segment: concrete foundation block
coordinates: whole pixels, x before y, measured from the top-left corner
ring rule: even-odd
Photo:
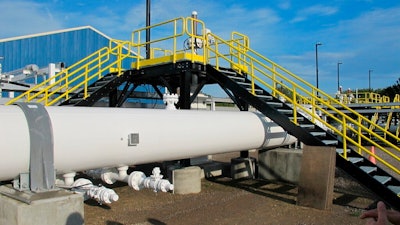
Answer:
[[[15,225],[52,225],[56,224],[77,225],[84,224],[84,214],[83,197],[80,195],[65,191],[59,191],[44,193],[29,195],[22,192],[17,193],[10,187],[1,186],[0,203],[0,224]],[[29,203],[24,202],[8,196],[8,194],[13,195],[22,200],[28,201]]]
[[[255,178],[256,171],[256,162],[255,158],[247,158],[237,157],[239,158],[235,158],[231,159],[231,178],[234,179],[240,179],[244,178],[253,179]]]
[[[281,148],[271,150],[259,151],[258,160],[258,172],[259,178],[274,181],[282,181],[294,184],[298,184],[299,180],[301,166],[302,156],[303,151],[298,149],[287,149]]]
[[[174,193],[177,194],[188,194],[197,193],[201,192],[201,168],[197,166],[189,166],[191,167],[187,167],[173,170],[173,177]]]

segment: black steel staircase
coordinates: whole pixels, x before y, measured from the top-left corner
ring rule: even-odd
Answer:
[[[396,178],[368,160],[351,148],[347,148],[347,154],[348,158],[346,159],[341,156],[343,152],[343,143],[332,133],[316,125],[304,116],[297,112],[295,116],[293,108],[289,105],[276,98],[255,83],[255,95],[249,92],[250,90],[251,81],[244,76],[230,69],[217,69],[210,65],[206,66],[207,74],[221,86],[230,96],[236,103],[246,102],[281,126],[300,141],[307,145],[314,146],[335,146],[337,154],[336,160],[337,166],[345,171],[365,186],[374,192],[390,205],[395,208],[400,209],[400,199],[398,195],[400,192],[400,182]],[[297,119],[297,124],[291,121],[296,117]]]
[[[106,75],[100,79],[88,86],[86,96],[85,98],[85,88],[81,89],[70,98],[63,102],[58,105],[63,106],[92,106],[103,97],[110,97],[117,89],[120,85],[128,80],[129,76],[129,71],[127,71],[122,74],[123,75],[117,76],[117,73],[111,73]]]

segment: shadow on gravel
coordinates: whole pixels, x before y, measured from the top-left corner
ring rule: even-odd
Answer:
[[[296,204],[297,188],[296,186],[288,184],[284,184],[266,181],[267,180],[245,179],[233,180],[229,178],[221,177],[217,177],[213,178],[208,178],[209,181],[220,184],[232,187],[237,188],[262,196],[277,200],[291,204]]]
[[[167,224],[156,219],[149,218],[147,221],[149,224],[154,225],[165,225]]]

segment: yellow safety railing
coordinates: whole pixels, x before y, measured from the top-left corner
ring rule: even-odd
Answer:
[[[390,102],[390,97],[388,96],[382,96],[379,94],[372,92],[359,92],[361,93],[357,93],[356,100],[357,103],[386,103]]]
[[[8,105],[12,104],[18,101],[30,102],[34,101],[49,106],[59,103],[68,99],[77,92],[82,89],[84,94],[83,98],[85,99],[89,96],[88,92],[88,88],[90,84],[101,78],[105,75],[111,72],[117,73],[118,77],[123,72],[122,63],[126,58],[132,58],[137,56],[132,51],[132,43],[125,41],[121,41],[113,40],[108,47],[104,47],[84,58],[41,83],[6,103]]]
[[[377,149],[381,149],[382,155],[374,155],[378,161],[396,173],[400,174],[399,166],[400,160],[399,154],[400,148],[396,145],[388,141],[382,136],[370,131],[369,126],[374,126],[376,130],[393,139],[399,141],[399,138],[344,104],[340,103],[339,100],[334,98],[310,84],[301,78],[253,50],[248,45],[237,42],[227,41],[212,34],[215,43],[211,45],[207,45],[208,58],[217,68],[232,65],[232,69],[242,68],[246,69],[240,73],[246,73],[252,83],[250,92],[255,95],[255,88],[254,84],[256,83],[272,93],[276,97],[280,97],[293,106],[294,116],[299,111],[308,115],[314,123],[322,124],[332,132],[339,136],[343,143],[344,152],[340,155],[347,159],[347,148],[351,146],[361,154],[366,155],[374,154],[367,146],[373,146]],[[333,104],[349,112],[351,114],[346,114],[336,108]],[[316,115],[322,113],[330,122],[324,120]],[[332,125],[333,122],[341,125],[342,129]],[[298,125],[296,116],[292,121]],[[311,106],[310,111],[306,105]],[[378,96],[373,96],[374,100]]]

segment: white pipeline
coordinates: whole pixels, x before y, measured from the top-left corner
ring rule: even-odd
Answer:
[[[46,107],[51,127],[51,137],[54,155],[54,169],[60,174],[106,167],[117,167],[161,161],[174,160],[220,153],[241,151],[245,150],[277,147],[294,143],[296,139],[266,117],[257,113],[249,112],[235,112],[143,109],[120,108],[76,107],[59,107]],[[29,172],[31,148],[30,137],[36,131],[29,128],[25,114],[19,106],[0,106],[0,151],[2,156],[0,160],[0,181],[13,179],[20,174]]]

